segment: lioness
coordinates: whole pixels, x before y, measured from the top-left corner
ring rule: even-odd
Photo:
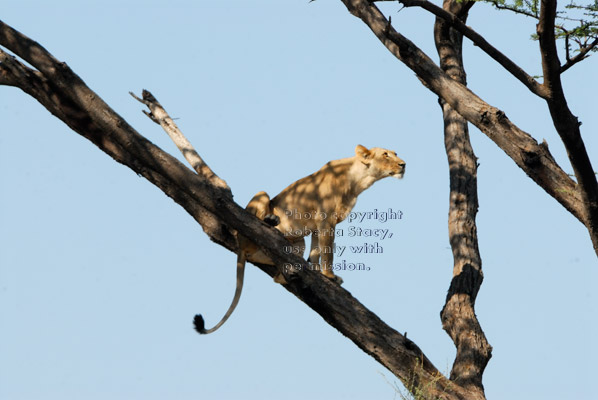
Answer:
[[[290,242],[290,249],[302,255],[305,249],[304,236],[312,235],[309,263],[319,270],[327,277],[341,283],[341,279],[332,272],[335,226],[345,219],[356,203],[358,195],[379,180],[390,176],[401,179],[405,171],[405,162],[397,156],[396,152],[380,148],[368,149],[359,144],[355,149],[355,156],[329,162],[316,172],[293,183],[271,200],[266,192],[260,192],[253,197],[245,209],[279,229]],[[225,322],[235,309],[241,294],[246,260],[258,263],[273,265],[272,261],[252,243],[246,238],[238,236],[239,251],[237,262],[237,285],[233,301],[222,320],[212,328],[206,331],[202,315],[196,315],[194,321],[195,329],[201,334],[213,333]],[[286,284],[284,277],[280,273],[274,278],[277,283]]]

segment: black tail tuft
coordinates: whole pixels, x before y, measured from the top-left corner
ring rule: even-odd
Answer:
[[[205,334],[206,332],[205,328],[205,324],[202,316],[198,314],[196,315],[195,316],[193,322],[195,330],[200,334]]]

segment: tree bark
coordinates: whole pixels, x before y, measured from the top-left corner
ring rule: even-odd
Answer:
[[[449,167],[450,188],[449,213],[449,237],[454,259],[453,277],[441,315],[443,327],[453,341],[457,349],[457,354],[449,378],[472,393],[472,398],[485,399],[484,388],[482,384],[483,372],[491,356],[491,347],[487,341],[475,314],[475,300],[483,279],[482,263],[479,251],[475,218],[478,210],[477,181],[477,160],[470,142],[467,121],[448,104],[440,98],[444,122],[445,145]],[[453,79],[463,85],[467,84],[462,55],[462,34],[454,29],[443,18],[437,18],[434,28],[434,38],[440,61],[440,67]],[[455,15],[459,15],[463,24],[467,17],[467,12],[474,2],[457,2],[453,0],[444,0],[443,8]]]
[[[350,13],[361,19],[392,54],[415,72],[417,76],[427,88],[436,94],[469,122],[473,124],[492,140],[535,182],[586,226],[588,219],[587,206],[575,182],[564,172],[551,155],[545,142],[540,144],[527,133],[520,129],[508,119],[503,111],[486,103],[462,84],[452,79],[443,71],[424,53],[410,41],[393,28],[390,22],[370,0],[341,0],[346,6]],[[590,224],[589,231],[593,244],[598,240],[598,235]],[[592,219],[597,218],[592,214]]]

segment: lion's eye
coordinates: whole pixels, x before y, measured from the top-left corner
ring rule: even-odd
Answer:
[[[383,155],[384,157],[388,158],[389,157],[387,152],[384,152]]]

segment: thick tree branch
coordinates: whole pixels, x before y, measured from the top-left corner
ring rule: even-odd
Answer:
[[[579,220],[584,222],[584,209],[580,195],[576,189],[576,184],[555,162],[546,145],[537,143],[530,135],[520,129],[510,121],[502,111],[489,105],[463,85],[451,79],[425,54],[415,45],[395,30],[377,7],[366,0],[342,0],[350,12],[364,22],[393,55],[414,71],[420,80],[433,92],[446,102],[462,116],[477,127],[500,147],[531,178],[551,196],[559,202]]]
[[[344,289],[315,271],[311,271],[305,261],[283,250],[287,242],[282,234],[248,213],[233,201],[230,191],[213,184],[209,176],[196,174],[143,137],[98,97],[67,65],[56,60],[35,42],[0,22],[0,43],[25,59],[40,71],[33,71],[16,62],[8,66],[2,60],[2,73],[24,91],[33,96],[51,112],[120,163],[126,165],[158,187],[179,204],[200,223],[211,239],[231,250],[237,251],[232,229],[250,238],[266,252],[279,267],[286,264],[301,265],[301,269],[282,269],[288,282],[285,288],[304,302],[364,351],[373,357],[408,385],[426,386],[427,397],[446,399],[466,399],[466,391],[440,374],[415,343],[388,326]],[[261,269],[271,275],[276,272],[276,267],[260,265]]]
[[[0,49],[0,85],[9,86],[17,86],[17,84],[14,80],[14,77],[7,70],[7,64],[11,62],[12,57]]]
[[[554,125],[567,151],[568,157],[574,171],[578,185],[577,189],[583,204],[582,220],[589,231],[595,251],[598,255],[598,182],[581,136],[580,123],[568,107],[561,80],[561,66],[558,56],[555,34],[556,0],[541,0],[540,16],[537,28],[541,52],[544,81],[550,92],[547,102]]]
[[[198,176],[185,167],[173,157],[163,152],[137,133],[110,108],[96,110],[111,115],[115,118],[114,128],[108,131],[101,130],[92,116],[75,104],[70,95],[62,92],[49,80],[37,71],[31,70],[11,57],[3,61],[0,68],[9,75],[16,86],[39,101],[44,107],[74,130],[91,141],[117,161],[128,166],[138,174],[144,176],[180,204],[201,224],[212,239],[230,249],[234,249],[236,245],[233,237],[228,230],[222,228],[222,223],[214,215],[193,198],[195,194],[202,194],[204,202],[211,202],[210,206],[215,207],[217,197],[212,198],[206,194],[205,185]],[[123,145],[118,141],[118,137],[124,138],[128,146]],[[130,150],[133,146],[142,149],[136,153]]]
[[[477,182],[477,160],[470,142],[467,121],[445,102],[441,101],[444,124],[445,145],[449,167],[450,188],[449,211],[449,236],[454,259],[453,277],[441,315],[443,327],[452,339],[457,349],[456,357],[451,372],[450,379],[467,389],[473,398],[485,399],[482,375],[491,356],[491,348],[475,314],[475,300],[483,279],[482,262],[479,252],[475,217],[478,209]],[[451,28],[451,23],[438,16],[434,26],[434,38],[440,61],[440,67],[453,79],[466,86],[466,79],[462,56],[462,34]],[[467,16],[467,11],[471,4],[449,0],[444,0],[443,8],[455,15],[460,15],[464,23]]]

